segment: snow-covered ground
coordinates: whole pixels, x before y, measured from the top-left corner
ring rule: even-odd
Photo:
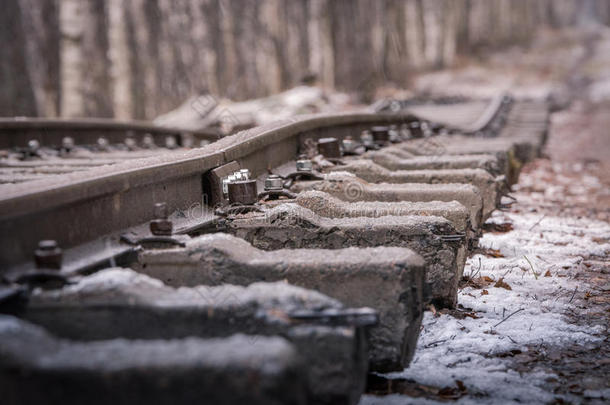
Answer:
[[[549,216],[539,212],[515,212],[527,207],[526,211],[536,211],[536,192],[515,193],[519,202],[511,212],[497,212],[487,223],[512,224],[513,230],[506,232],[487,232],[480,241],[480,245],[487,253],[475,255],[468,260],[464,275],[472,279],[459,293],[460,310],[450,313],[426,313],[416,355],[410,367],[402,372],[386,375],[391,378],[405,378],[424,385],[438,387],[458,387],[457,379],[463,383],[463,395],[456,403],[547,403],[559,398],[550,388],[549,381],[558,380],[558,375],[534,368],[530,372],[516,371],[513,366],[515,356],[526,356],[535,348],[536,352],[550,348],[601,342],[608,325],[586,325],[576,324],[564,315],[570,310],[583,311],[579,303],[585,298],[589,287],[578,276],[586,267],[586,259],[607,260],[610,254],[610,224],[595,220],[565,216]],[[429,399],[390,395],[383,397],[365,396],[360,404],[425,403],[437,403]],[[583,393],[585,397],[603,397],[610,402],[610,390],[594,390]],[[531,184],[538,173],[534,172],[524,176],[524,184]]]
[[[462,94],[462,88],[474,93],[509,88],[549,94],[561,89],[566,109],[553,115],[546,152],[553,160],[541,159],[527,165],[512,193],[518,200],[508,212],[496,212],[486,225],[487,231],[480,241],[480,253],[469,258],[458,299],[459,309],[454,311],[433,310],[426,313],[415,357],[410,367],[401,372],[385,375],[391,382],[382,380],[368,389],[381,395],[365,395],[360,405],[387,404],[433,404],[451,401],[468,404],[610,403],[610,204],[610,175],[607,153],[609,149],[607,84],[610,77],[609,59],[610,29],[595,26],[591,32],[548,33],[528,50],[515,48],[498,54],[483,65],[423,75],[415,84],[434,94]],[[520,58],[508,57],[511,53],[520,54]]]

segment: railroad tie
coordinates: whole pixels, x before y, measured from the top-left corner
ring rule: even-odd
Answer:
[[[196,338],[136,340],[117,339],[87,342],[57,338],[40,327],[9,315],[0,315],[0,349],[4,354],[0,371],[5,403],[118,404],[151,403],[157,404],[196,403],[203,398],[217,404],[231,404],[242,403],[266,405],[270,403],[305,404],[306,384],[297,348],[284,338],[238,334],[226,337],[208,339]],[[252,340],[256,340],[256,350],[252,350]],[[251,384],[254,377],[258,383]]]
[[[407,366],[413,355],[423,314],[425,279],[425,264],[423,259],[410,249],[395,247],[328,249],[283,249],[271,251],[264,251],[254,248],[248,242],[232,236],[220,233],[192,238],[184,248],[146,250],[141,252],[136,270],[174,286],[218,285],[223,284],[247,285],[254,282],[285,280],[289,283],[305,288],[315,289],[352,307],[371,307],[379,312],[379,324],[370,330],[370,368],[375,371],[397,371]]]
[[[365,328],[376,323],[377,315],[373,310],[365,308],[346,308],[340,302],[315,291],[303,289],[281,282],[252,284],[246,287],[231,285],[184,287],[178,289],[166,286],[156,280],[128,269],[105,269],[61,290],[37,290],[30,298],[30,303],[20,317],[43,327],[56,336],[77,341],[123,339],[183,339],[189,337],[208,338],[223,338],[240,333],[249,335],[248,347],[258,350],[258,337],[280,335],[293,345],[303,360],[304,378],[310,400],[317,403],[330,403],[337,401],[354,405],[364,390],[364,377],[368,364],[368,349],[366,343]]]

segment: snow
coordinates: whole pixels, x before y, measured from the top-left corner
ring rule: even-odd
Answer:
[[[430,312],[426,312],[416,354],[410,367],[401,372],[388,374],[392,378],[408,378],[418,383],[440,387],[455,386],[455,380],[463,381],[469,393],[456,403],[544,403],[553,400],[557,395],[545,389],[547,379],[555,376],[537,370],[519,373],[509,368],[512,358],[498,356],[516,349],[526,354],[530,347],[548,347],[599,341],[605,325],[576,325],[568,322],[563,315],[568,309],[576,308],[576,302],[585,294],[586,286],[574,277],[583,269],[585,259],[597,256],[607,256],[610,252],[610,244],[598,242],[610,237],[610,224],[585,218],[549,216],[536,212],[511,212],[496,212],[488,222],[512,223],[513,230],[506,233],[487,233],[479,240],[482,248],[499,250],[504,257],[490,257],[478,254],[469,259],[464,274],[489,277],[494,280],[502,278],[512,289],[496,288],[493,282],[485,288],[489,295],[482,295],[482,289],[467,287],[460,291],[458,301],[464,308],[472,308],[478,319],[467,317],[460,320],[446,313],[436,317]],[[367,395],[361,401],[361,405],[402,403],[431,404],[438,402],[421,398],[408,398],[398,395],[379,397]],[[535,204],[538,198],[534,193],[516,194],[522,205]],[[558,191],[548,187],[543,198],[548,198]],[[544,276],[548,269],[550,276]],[[594,177],[590,182],[596,184]]]

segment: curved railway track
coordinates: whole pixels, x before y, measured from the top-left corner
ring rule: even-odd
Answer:
[[[253,403],[356,403],[365,386],[367,370],[390,371],[404,369],[412,358],[426,302],[450,308],[456,304],[457,284],[469,253],[476,244],[482,222],[494,211],[511,203],[508,193],[523,164],[539,155],[548,124],[548,108],[544,102],[516,100],[501,94],[492,100],[420,105],[378,106],[376,112],[305,116],[243,131],[196,149],[175,151],[56,175],[46,175],[20,183],[0,185],[1,268],[4,280],[0,308],[45,329],[34,331],[28,323],[0,342],[8,347],[21,339],[31,339],[33,345],[61,345],[68,356],[81,350],[122,353],[144,350],[154,354],[146,365],[126,353],[122,362],[100,360],[67,368],[61,355],[46,369],[40,369],[36,356],[17,350],[11,361],[34,375],[31,379],[12,376],[15,398],[41,399],[25,386],[38,385],[46,393],[58,374],[70,383],[85,377],[100,400],[138,381],[152,401],[190,400],[185,390],[216,397],[223,404],[246,400]],[[204,372],[215,376],[216,385],[199,384],[192,377]],[[244,382],[245,375],[257,375],[265,389],[255,390]],[[195,364],[178,355],[189,344]],[[107,367],[129,376],[117,381]],[[223,362],[209,361],[213,352],[222,353]],[[169,388],[162,389],[154,382],[165,377]],[[69,399],[78,402],[80,393],[69,390]],[[115,384],[112,389],[100,375],[105,373]],[[89,340],[101,340],[106,343],[91,348]],[[55,159],[76,160],[67,152]],[[275,364],[274,373],[265,372],[268,362]],[[146,377],[143,373],[152,366],[156,371]],[[50,400],[66,403],[61,395]],[[74,370],[88,369],[84,377]]]

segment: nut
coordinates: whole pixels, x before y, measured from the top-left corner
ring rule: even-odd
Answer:
[[[29,140],[27,145],[30,152],[35,153],[39,150],[40,146],[40,142],[38,140],[34,139],[30,140]]]
[[[364,145],[369,146],[373,144],[374,142],[373,136],[369,130],[366,130],[361,133],[361,140]]]
[[[341,158],[342,154],[339,142],[337,138],[331,137],[326,138],[320,138],[317,143],[318,147],[318,152],[327,158],[332,158],[336,159]]]
[[[240,180],[238,181],[233,181],[228,183],[228,196],[230,204],[236,204],[251,205],[257,202],[258,198],[257,185],[256,180]]]
[[[155,144],[153,136],[150,134],[148,133],[144,135],[142,139],[142,146],[147,149],[150,149],[155,147]]]
[[[124,143],[129,150],[133,150],[137,147],[137,143],[133,136],[129,136],[125,139]]]
[[[375,126],[371,128],[371,132],[375,143],[381,144],[385,144],[389,142],[390,138],[389,133],[389,128],[386,126]]]
[[[400,142],[401,138],[400,134],[396,125],[390,125],[388,133],[390,142],[395,143]]]
[[[165,147],[168,149],[174,149],[178,146],[177,143],[176,138],[173,136],[167,136],[165,139]]]
[[[240,169],[241,177],[242,175],[242,180],[249,180],[250,178],[250,173],[249,169]]]
[[[150,230],[153,235],[160,236],[168,236],[172,234],[173,229],[173,225],[172,221],[168,220],[168,209],[166,203],[156,203],[154,207],[154,215],[155,219],[150,222]]]
[[[312,172],[313,170],[313,164],[311,160],[307,159],[301,159],[296,161],[296,168],[297,172]]]
[[[72,137],[67,136],[62,138],[62,149],[63,149],[69,152],[70,151],[74,148],[75,145],[74,140]]]
[[[422,138],[423,136],[423,132],[421,123],[418,121],[414,121],[409,124],[409,130],[412,138]]]
[[[280,176],[276,175],[271,175],[267,176],[264,182],[264,187],[265,191],[278,191],[283,189],[283,180]]]
[[[61,269],[62,263],[62,251],[55,240],[40,240],[34,255],[36,267],[40,269],[54,269],[58,270]]]
[[[358,148],[359,144],[350,137],[346,137],[346,138],[342,140],[342,144],[344,152],[353,152]]]
[[[99,149],[104,151],[109,149],[109,142],[106,138],[102,137],[101,137],[97,139],[97,145]]]

